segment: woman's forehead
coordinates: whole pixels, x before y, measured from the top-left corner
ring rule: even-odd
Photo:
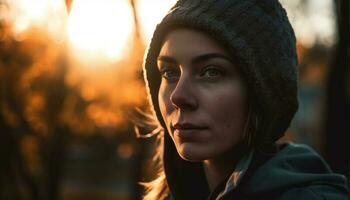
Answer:
[[[213,53],[225,55],[225,56],[229,57],[229,54],[224,47],[220,44],[214,39],[204,32],[188,28],[178,28],[170,31],[164,38],[160,51],[159,56],[166,56],[173,55],[171,56],[181,57],[185,56],[192,55],[196,56],[204,54],[213,54]]]

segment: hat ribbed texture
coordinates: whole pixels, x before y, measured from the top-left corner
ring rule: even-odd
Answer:
[[[298,77],[297,70],[296,42],[294,32],[290,24],[285,11],[277,0],[179,0],[164,18],[157,26],[145,57],[144,70],[145,79],[151,99],[154,110],[160,123],[165,127],[159,108],[158,99],[158,92],[161,78],[157,66],[157,59],[164,36],[174,27],[183,26],[204,31],[224,46],[234,56],[238,59],[240,69],[248,85],[248,92],[252,101],[254,110],[260,113],[259,129],[257,135],[257,143],[264,144],[271,144],[283,135],[295,113],[298,107],[297,96],[297,81]]]

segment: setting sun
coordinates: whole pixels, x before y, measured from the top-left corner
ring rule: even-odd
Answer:
[[[74,0],[72,6],[70,15],[68,21],[68,28],[67,26],[69,40],[73,45],[74,49],[76,49],[79,55],[86,54],[91,58],[91,56],[95,57],[104,58],[111,60],[117,60],[121,58],[122,54],[127,47],[127,43],[130,39],[134,25],[133,20],[133,16],[129,1],[125,0],[121,0],[117,1],[113,0]]]

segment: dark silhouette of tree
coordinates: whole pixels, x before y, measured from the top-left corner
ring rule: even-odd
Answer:
[[[350,62],[349,17],[349,1],[345,0],[334,0],[337,19],[338,41],[336,48],[336,52],[333,63],[330,67],[328,82],[327,108],[326,113],[326,131],[325,138],[327,159],[334,171],[349,176],[350,164],[350,125],[349,121],[350,107],[350,68],[349,64]]]

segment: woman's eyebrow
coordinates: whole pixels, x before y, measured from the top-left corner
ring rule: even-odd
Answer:
[[[206,54],[198,55],[192,59],[192,63],[195,64],[209,60],[215,58],[220,58],[228,61],[229,62],[233,63],[233,60],[229,57],[225,55],[218,53],[208,53]],[[158,61],[170,63],[177,63],[176,59],[172,57],[162,55],[164,56],[159,56],[157,59]]]
[[[225,55],[218,53],[210,53],[206,54],[203,54],[195,57],[192,61],[193,65],[194,64],[202,62],[215,58],[219,58],[227,60],[229,62],[233,63],[233,60],[229,57]]]
[[[159,61],[165,62],[168,63],[177,63],[177,61],[173,58],[169,56],[160,56],[156,59]]]

